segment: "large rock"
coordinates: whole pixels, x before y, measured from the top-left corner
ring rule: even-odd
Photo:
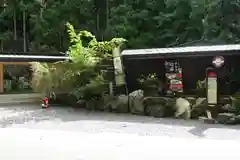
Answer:
[[[128,96],[126,95],[121,95],[117,96],[105,96],[104,99],[104,106],[103,110],[106,111],[111,111],[121,113],[127,113],[128,111]]]
[[[234,106],[230,104],[226,104],[222,106],[221,105],[221,110],[222,108],[223,112],[227,112],[234,113],[236,112],[236,110]]]
[[[164,97],[145,97],[143,102],[145,107],[145,114],[148,116],[158,117],[158,118],[167,116],[172,114],[168,114],[168,112],[172,112],[173,114],[173,106],[172,99]]]
[[[142,90],[137,90],[129,94],[129,108],[131,113],[134,114],[142,114],[140,115],[144,114],[144,107],[143,103],[144,93]]]
[[[196,119],[201,116],[205,116],[206,115],[207,103],[207,99],[205,98],[198,98],[196,101],[196,103],[192,105],[191,117],[195,119]]]
[[[78,100],[74,106],[74,108],[86,108],[87,106],[87,101],[81,99],[79,100]]]
[[[92,110],[98,110],[102,111],[104,107],[104,101],[101,99],[95,99],[87,101],[86,105],[86,109],[94,111]]]
[[[236,115],[238,116],[235,116],[234,121],[230,124],[240,124],[240,115]]]
[[[117,107],[117,97],[116,96],[112,96],[108,95],[103,97],[104,101],[104,110],[107,111],[111,111],[109,112],[113,111],[116,111]]]
[[[240,100],[236,98],[232,97],[231,98],[232,102],[231,106],[231,110],[233,110],[235,114],[239,115],[240,113]]]
[[[229,124],[234,123],[234,122],[236,119],[236,115],[233,113],[219,113],[217,117],[216,116],[216,121],[221,124]]]
[[[161,104],[154,104],[156,105],[152,105],[150,111],[150,116],[156,117],[157,118],[161,118],[165,116],[165,112],[166,106]]]
[[[185,97],[185,99],[189,101],[191,105],[197,104],[196,103],[196,101],[197,99],[193,97]]]
[[[121,95],[117,97],[116,111],[119,113],[127,113],[128,111],[128,96],[126,95]]]
[[[176,107],[175,117],[178,118],[190,119],[191,117],[191,106],[189,101],[183,98],[179,98],[176,100],[175,109]]]

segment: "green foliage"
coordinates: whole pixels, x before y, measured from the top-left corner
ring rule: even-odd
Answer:
[[[22,12],[26,11],[28,17],[27,24],[28,39],[29,49],[36,51],[63,51],[68,49],[69,43],[65,25],[68,21],[75,26],[84,30],[88,30],[97,35],[95,39],[101,39],[108,40],[114,37],[123,37],[128,40],[127,48],[138,48],[161,47],[173,46],[192,41],[202,39],[219,40],[231,43],[239,43],[240,31],[239,27],[240,21],[238,17],[240,5],[240,1],[220,0],[167,0],[163,1],[155,0],[142,0],[136,1],[130,0],[126,1],[120,0],[109,0],[108,4],[108,8],[102,4],[95,4],[95,0],[57,0],[53,1],[9,0],[6,8],[0,8],[0,21],[1,25],[0,38],[6,40],[13,38],[13,18],[16,20],[17,24],[17,36],[20,40],[22,36]],[[104,20],[108,24],[104,31],[104,26],[100,26]],[[99,8],[100,12],[96,12],[95,8]],[[17,13],[17,17],[13,17],[13,13]],[[105,15],[109,12],[109,16]]]
[[[102,61],[112,57],[108,55],[110,55],[112,48],[122,44],[125,40],[121,38],[116,38],[109,41],[98,42],[94,36],[90,32],[86,31],[82,31],[76,32],[73,26],[69,23],[66,23],[71,44],[68,51],[71,61],[58,62],[54,64],[39,63],[35,62],[31,64],[34,72],[33,79],[32,83],[35,90],[47,93],[54,91],[68,92],[78,98],[76,99],[82,98],[87,99],[91,98],[95,95],[99,95],[103,94],[106,90],[106,86],[107,82],[104,73],[99,66],[102,64]],[[86,37],[89,41],[85,47],[83,44]]]
[[[197,81],[197,85],[196,89],[202,89],[206,88],[206,80],[205,79],[201,81],[202,80],[199,80]]]
[[[156,74],[155,73],[151,73],[151,74],[146,75],[148,76],[141,75],[139,79],[138,80],[139,83],[142,84],[146,83],[147,82],[157,81],[158,79]]]

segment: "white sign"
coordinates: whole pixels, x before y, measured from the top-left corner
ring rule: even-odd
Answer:
[[[208,77],[208,81],[206,82],[208,82],[207,87],[207,99],[209,104],[217,104],[217,78],[215,77]]]
[[[219,68],[220,67],[224,64],[224,58],[221,56],[216,56],[218,57],[214,57],[212,63],[214,66],[215,67]]]

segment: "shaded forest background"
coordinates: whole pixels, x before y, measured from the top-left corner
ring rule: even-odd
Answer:
[[[109,40],[115,37],[120,37],[124,38],[128,41],[125,47],[130,48],[138,48],[161,47],[176,46],[185,43],[201,39],[222,41],[226,43],[238,43],[240,36],[240,19],[238,18],[240,13],[240,0],[147,0],[56,0],[1,0],[0,17],[0,31],[1,51],[67,51],[69,44],[65,23],[69,22],[77,28],[81,30],[87,30],[96,35],[98,40]]]

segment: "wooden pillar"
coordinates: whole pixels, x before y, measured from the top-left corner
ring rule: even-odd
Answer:
[[[4,70],[3,63],[0,63],[0,93],[3,93],[4,91]]]

